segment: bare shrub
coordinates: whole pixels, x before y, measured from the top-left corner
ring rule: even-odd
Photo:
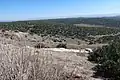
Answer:
[[[47,46],[43,43],[38,43],[33,47],[38,48],[50,48]]]
[[[3,80],[65,80],[65,72],[64,74],[63,69],[64,65],[56,65],[52,63],[52,57],[44,56],[44,54],[40,55],[39,52],[40,51],[37,51],[33,53],[32,52],[34,51],[28,51],[27,48],[20,49],[16,50],[17,49],[11,49],[9,46],[8,49],[10,51],[6,51],[3,47],[3,52],[0,53],[1,57],[0,55],[0,79]]]

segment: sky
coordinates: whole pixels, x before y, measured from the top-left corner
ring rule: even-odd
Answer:
[[[73,17],[82,17],[93,16],[97,16],[114,15],[119,15],[120,13],[120,0],[0,0],[0,21],[10,21],[21,20],[38,19],[56,18]]]

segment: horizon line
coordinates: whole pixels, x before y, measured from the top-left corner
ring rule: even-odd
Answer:
[[[44,20],[55,19],[59,19],[72,18],[96,18],[109,17],[113,17],[120,16],[120,14],[118,13],[113,13],[111,14],[100,14],[92,15],[88,15],[74,16],[70,16],[66,17],[68,16],[64,17],[65,16],[57,17],[49,18],[45,17],[37,18],[31,18],[20,20],[6,20],[0,21],[1,22],[13,22],[22,21],[26,21],[39,20]]]

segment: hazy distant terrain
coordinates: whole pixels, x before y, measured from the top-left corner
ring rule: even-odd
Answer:
[[[87,18],[86,16],[86,18],[82,17],[74,18],[68,18],[54,19],[45,20],[43,21],[47,21],[59,23],[72,24],[86,24],[95,25],[99,25],[107,27],[120,27],[119,24],[120,26],[120,16],[116,16],[112,17],[96,17],[92,18],[92,17]]]

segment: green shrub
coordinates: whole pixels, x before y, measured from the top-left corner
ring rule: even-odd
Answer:
[[[43,43],[39,43],[34,46],[36,48],[46,48],[46,45]]]
[[[107,78],[118,80],[120,79],[120,41],[113,41],[115,42],[111,42],[108,46],[103,46],[105,47],[100,48],[93,53],[89,55],[91,56],[88,57],[89,60],[95,62],[99,64],[93,69],[97,71],[95,74],[95,76],[101,76]]]
[[[68,44],[61,43],[57,45],[56,48],[67,48],[66,44],[67,45]]]

